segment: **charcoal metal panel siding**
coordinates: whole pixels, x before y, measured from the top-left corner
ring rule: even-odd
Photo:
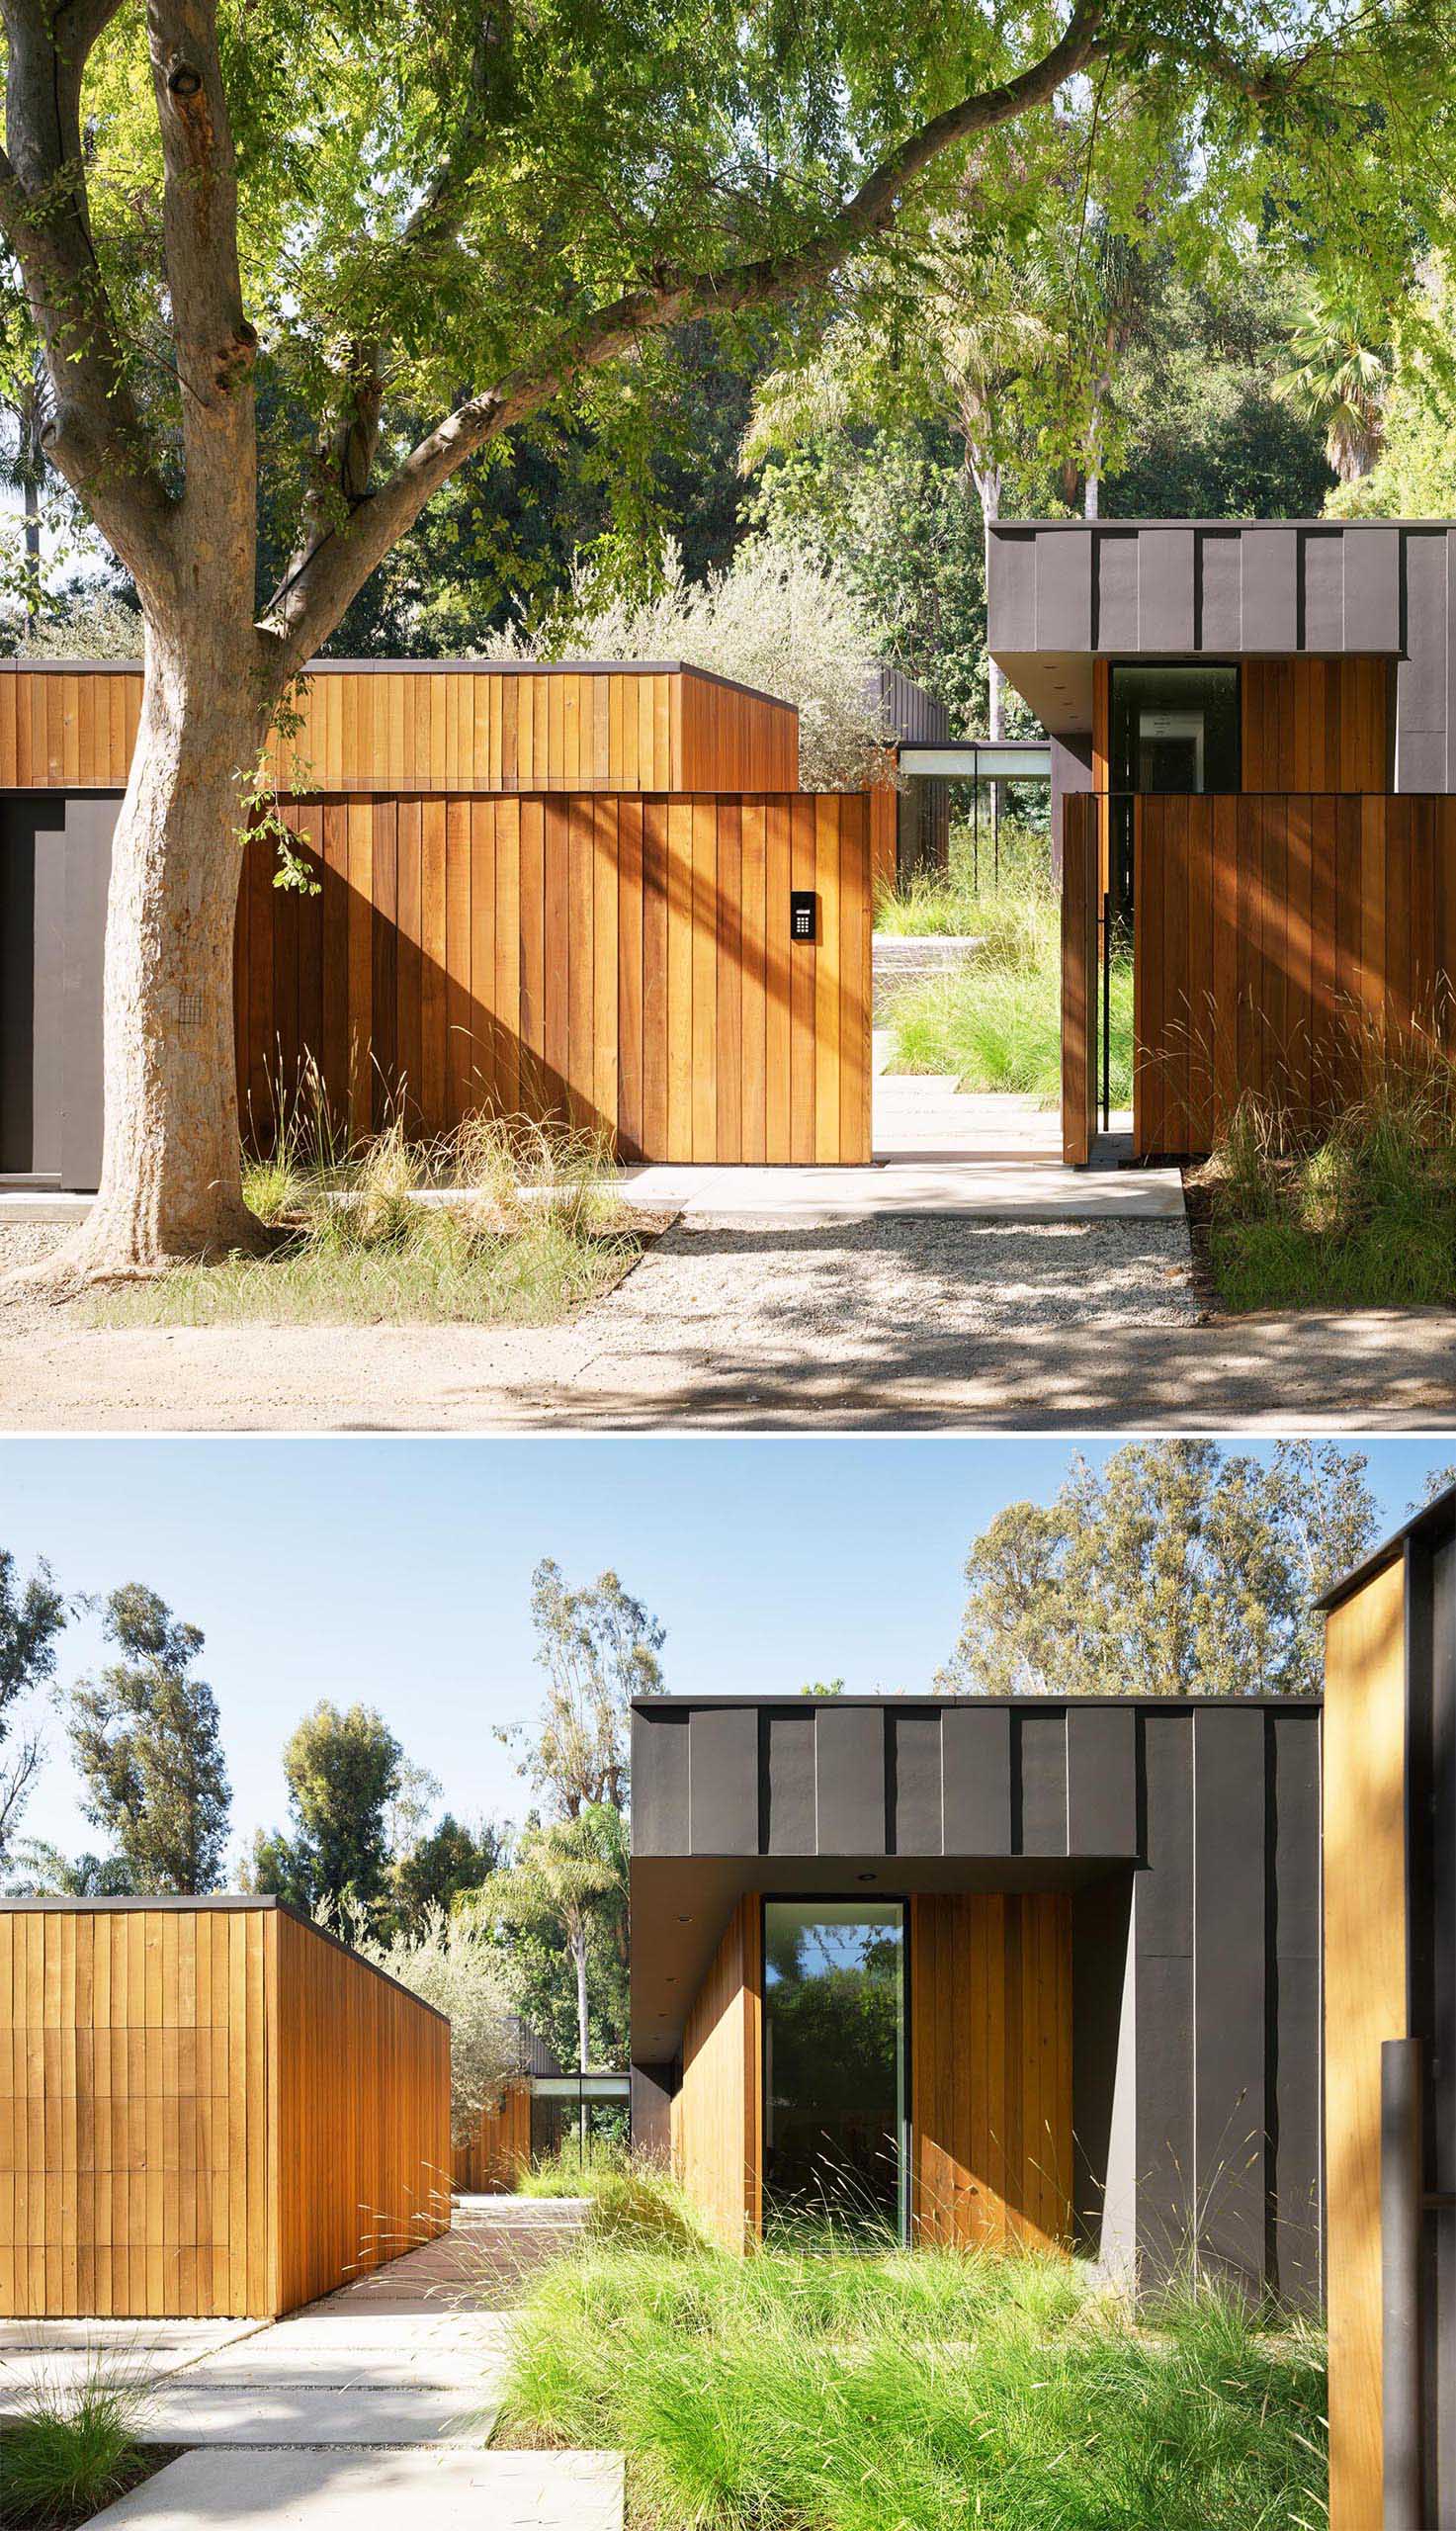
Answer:
[[[885,1709],[877,1706],[828,1705],[816,1709],[819,1852],[850,1855],[886,1853]]]
[[[1323,2299],[1321,2197],[1322,2151],[1322,2087],[1317,2075],[1322,2058],[1320,1732],[1317,1717],[1283,1713],[1270,1716],[1271,1880],[1265,1957],[1270,1962],[1269,1996],[1270,2267],[1280,2295],[1308,2309],[1318,2309]]]
[[[690,1729],[690,1848],[693,1854],[751,1855],[759,1852],[758,1716],[752,1708],[704,1704],[694,1709]]]
[[[941,1713],[891,1709],[888,1715],[889,1815],[891,1852],[934,1856],[943,1850]]]
[[[1142,653],[1185,654],[1193,649],[1195,640],[1194,532],[1190,526],[1142,530],[1139,539],[1139,601],[1138,648]]]
[[[1253,2281],[1262,2277],[1265,2254],[1265,1995],[1264,1991],[1265,1718],[1260,1711],[1216,1704],[1196,1717],[1194,1746],[1195,1847],[1195,2170],[1201,2250],[1217,2262]]]
[[[1121,1856],[1136,1851],[1138,1801],[1136,1713],[1129,1707],[1072,1704],[1068,1708],[1068,1852],[1073,1856]]]
[[[691,1723],[687,1709],[637,1709],[633,1722],[632,1828],[634,1850],[644,1855],[669,1855],[690,1852],[689,1758]]]
[[[808,1705],[797,1711],[770,1711],[761,1717],[761,1769],[760,1809],[762,1849],[771,1854],[814,1855],[817,1850],[815,1711]]]
[[[1242,643],[1242,546],[1240,531],[1221,532],[1206,529],[1199,532],[1197,559],[1198,573],[1196,646],[1207,652],[1237,653]]]
[[[1311,652],[1339,653],[1345,648],[1345,541],[1339,529],[1306,531],[1302,538],[1304,606],[1303,646]]]
[[[1140,640],[1139,584],[1140,580],[1140,535],[1136,531],[1099,533],[1094,540],[1093,645],[1099,652],[1137,651]],[[1071,647],[1054,643],[1049,629],[1042,635],[1042,649]],[[1052,542],[1038,539],[1038,547]]]
[[[945,1854],[1001,1858],[1012,1854],[1011,1715],[1005,1707],[948,1706],[942,1716],[943,1795],[943,1839]]]
[[[1447,726],[1447,541],[1444,534],[1412,534],[1406,541],[1407,655],[1400,661],[1397,676],[1398,723],[1402,733],[1444,733]]]
[[[1408,563],[1412,546],[1420,540],[1396,528],[1367,527],[1341,538],[1344,581],[1343,649],[1352,652],[1395,652],[1407,646],[1402,628],[1402,548],[1404,542]]]
[[[1066,1709],[1058,1708],[1042,1714],[1030,1702],[1014,1718],[1013,1753],[1019,1745],[1019,1760],[1013,1754],[1014,1778],[1020,1790],[1019,1851],[1028,1856],[1065,1856],[1068,1851],[1068,1733]]]
[[[1299,537],[1293,527],[1251,531],[1243,540],[1242,648],[1244,652],[1293,653],[1300,647]]]
[[[1040,540],[1030,531],[1023,534],[1009,532],[994,538],[988,560],[988,590],[992,592],[996,621],[1007,650],[1030,652],[1037,648],[1037,590]]]
[[[1056,648],[1090,649],[1092,637],[1092,552],[1088,539],[1064,538],[1047,544],[1045,551],[1039,551],[1037,582],[1037,617],[1039,641],[1043,624],[1055,629]],[[1047,647],[1051,646],[1051,633],[1047,635]]]
[[[1146,1871],[1136,1876],[1134,1892],[1138,2205],[1137,2239],[1140,2262],[1154,2276],[1167,2272],[1186,2248],[1195,2209],[1191,2197],[1195,2168],[1194,2099],[1193,1721],[1191,1715],[1149,1713],[1142,1717]]]

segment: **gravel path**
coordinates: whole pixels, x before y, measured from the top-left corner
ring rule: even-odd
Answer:
[[[1200,1325],[1183,1223],[1023,1223],[915,1215],[796,1229],[697,1224],[670,1229],[613,1292],[554,1330],[395,1327],[96,1330],[70,1309],[0,1307],[0,1429],[265,1430],[768,1429],[1441,1429],[1456,1420],[1456,1322],[1444,1311],[1284,1316]],[[37,1253],[43,1234],[12,1227],[0,1235],[0,1266]]]

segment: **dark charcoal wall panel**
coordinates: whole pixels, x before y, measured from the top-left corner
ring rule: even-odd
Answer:
[[[1322,2122],[1319,2068],[1322,2058],[1319,1725],[1313,1716],[1277,1714],[1269,1720],[1271,1812],[1269,1845],[1273,1861],[1267,1939],[1270,2021],[1266,2050],[1269,2077],[1271,2266],[1279,2292],[1291,2301],[1314,2310],[1322,2301],[1321,2211]]]
[[[889,1732],[890,1851],[909,1854],[938,1855],[942,1850],[942,1795],[941,1713],[889,1709]]]
[[[1061,1708],[1039,1713],[1031,1703],[1013,1718],[1019,1746],[1019,1768],[1013,1759],[1013,1782],[1019,1773],[1020,1797],[1019,1850],[1027,1856],[1065,1856],[1068,1851],[1068,1743],[1066,1710]]]
[[[1068,1852],[1073,1856],[1117,1856],[1134,1852],[1137,1841],[1137,1771],[1136,1716],[1131,1708],[1072,1704],[1068,1707]]]
[[[1100,652],[1136,651],[1139,644],[1139,539],[1137,533],[1100,530],[1094,535],[1094,645]]]
[[[1091,552],[1088,540],[1081,538],[1048,540],[1038,548],[1037,599],[1038,646],[1052,641],[1051,628],[1044,635],[1042,627],[1055,628],[1058,648],[1090,649],[1091,643],[1092,606],[1091,593]]]
[[[1443,534],[1410,534],[1406,543],[1407,622],[1407,656],[1398,663],[1398,722],[1403,733],[1445,732],[1447,717],[1446,539]]]
[[[759,1852],[757,1713],[754,1709],[705,1704],[693,1709],[690,1745],[690,1851],[696,1854],[751,1855]]]
[[[1251,2279],[1262,2276],[1265,2246],[1265,2029],[1264,1893],[1265,1870],[1265,1716],[1258,1711],[1216,1705],[1197,1715],[1194,1741],[1196,2011],[1195,2046],[1196,2182],[1199,2202],[1200,2245],[1211,2258]]]
[[[1199,570],[1197,644],[1203,651],[1235,653],[1242,647],[1242,541],[1237,531],[1230,534],[1204,529],[1198,535],[1197,564]]]
[[[1345,540],[1339,531],[1309,530],[1302,533],[1304,591],[1304,646],[1312,652],[1338,654],[1345,648]]]
[[[1145,529],[1139,536],[1139,612],[1138,647],[1142,652],[1181,654],[1191,650],[1195,639],[1194,533],[1190,526]]]
[[[819,1852],[851,1855],[886,1852],[885,1708],[825,1705],[816,1709],[818,1819]]]
[[[1137,2240],[1140,2260],[1151,2276],[1165,2274],[1186,2246],[1194,2218],[1195,2140],[1193,2089],[1193,1724],[1191,1715],[1147,1713],[1140,1720],[1144,1757],[1144,1828],[1147,1869],[1134,1876],[1135,1990],[1137,2027],[1137,2167],[1139,2182]]]
[[[762,1778],[760,1799],[763,1850],[771,1854],[814,1855],[817,1850],[815,1712],[811,1706],[795,1711],[765,1713],[761,1718]]]
[[[949,1855],[1007,1857],[1012,1853],[1011,1782],[1011,1716],[1004,1707],[946,1706],[941,1719],[944,1780],[944,1852]]]
[[[633,1850],[643,1855],[672,1855],[690,1852],[689,1772],[690,1721],[687,1710],[634,1713],[632,1753],[633,1783]]]
[[[1147,1712],[1139,1718],[1144,1750],[1144,1851],[1149,1873],[1139,1883],[1139,1950],[1162,1956],[1191,1956],[1193,1941],[1193,1827],[1192,1794],[1193,1720],[1189,1714]]]
[[[1072,1908],[1072,1980],[1073,2209],[1079,2244],[1090,2254],[1116,2262],[1135,2210],[1124,2192],[1123,2173],[1136,2170],[1136,2135],[1124,2140],[1118,2133],[1118,2119],[1128,2117],[1135,2095],[1128,2068],[1119,2082],[1119,2058],[1133,1900],[1133,1875],[1124,1869],[1075,1893]]]
[[[1032,533],[1021,536],[1009,533],[995,539],[989,559],[988,589],[992,595],[997,621],[1005,626],[1004,641],[1006,649],[1031,652],[1037,648],[1037,581],[1040,542]]]
[[[1244,538],[1242,565],[1242,651],[1287,654],[1299,648],[1299,563],[1297,531],[1292,528],[1260,529]]]
[[[1402,547],[1411,545],[1398,528],[1368,528],[1343,537],[1345,597],[1343,650],[1352,653],[1394,652],[1404,647],[1402,628]]]

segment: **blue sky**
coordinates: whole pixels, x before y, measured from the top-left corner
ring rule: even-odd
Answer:
[[[286,1813],[279,1748],[298,1717],[321,1697],[379,1705],[411,1756],[439,1776],[457,1812],[520,1815],[526,1792],[493,1729],[531,1714],[539,1695],[528,1610],[531,1568],[548,1552],[577,1581],[612,1565],[667,1625],[666,1684],[680,1694],[785,1690],[842,1675],[851,1691],[923,1686],[956,1639],[968,1543],[1006,1501],[1052,1494],[1076,1447],[1100,1459],[1112,1441],[833,1437],[817,1440],[26,1440],[0,1443],[0,1540],[27,1570],[42,1555],[70,1594],[145,1580],[208,1636],[202,1668],[218,1696],[239,1838]],[[1428,1470],[1456,1456],[1451,1439],[1363,1441],[1389,1527],[1401,1522]],[[27,1818],[27,1832],[72,1848],[96,1841],[81,1817],[60,1724],[51,1723],[49,1760]],[[95,1621],[81,1616],[61,1639],[61,1682],[82,1673],[101,1651]]]

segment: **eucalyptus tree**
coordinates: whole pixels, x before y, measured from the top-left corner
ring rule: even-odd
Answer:
[[[140,738],[116,832],[106,953],[105,1155],[98,1202],[43,1278],[132,1274],[260,1240],[241,1193],[232,1030],[232,931],[248,775],[289,691],[370,574],[462,467],[499,462],[514,435],[549,408],[579,412],[662,334],[698,318],[730,325],[814,292],[951,169],[988,250],[1024,216],[1026,179],[1007,137],[1034,131],[1071,82],[1135,101],[1147,136],[1187,131],[1205,167],[1226,160],[1270,197],[1289,158],[1349,198],[1383,154],[1385,127],[1447,78],[1450,0],[990,0],[915,9],[809,0],[746,11],[704,0],[341,0],[329,11],[289,0],[6,0],[6,148],[0,158],[0,224],[11,255],[11,358],[45,368],[44,451],[135,583],[145,625]],[[257,588],[260,502],[287,526],[288,561],[273,587]],[[410,439],[403,416],[437,417]]]

